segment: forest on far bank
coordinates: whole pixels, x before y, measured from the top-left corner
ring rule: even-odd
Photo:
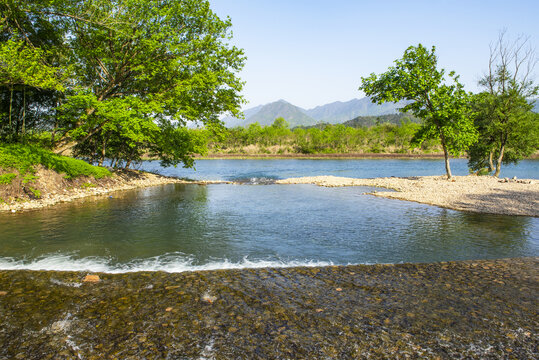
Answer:
[[[318,124],[314,126],[290,128],[286,120],[281,117],[277,118],[271,126],[262,126],[256,122],[244,127],[236,127],[228,130],[225,136],[220,135],[216,136],[202,130],[194,130],[207,139],[209,154],[257,155],[262,154],[278,155],[301,154],[333,154],[366,153],[427,154],[441,152],[439,141],[435,139],[424,141],[421,145],[414,142],[415,136],[421,127],[416,118],[406,114],[392,114],[379,116],[359,117],[341,124]]]

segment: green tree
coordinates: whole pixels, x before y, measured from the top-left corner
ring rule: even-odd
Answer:
[[[3,96],[7,101],[3,102],[2,113],[0,120],[0,137],[5,140],[16,140],[20,132],[24,138],[27,125],[27,121],[31,96],[36,91],[64,91],[61,69],[47,65],[43,50],[27,46],[23,41],[9,39],[0,43],[0,87],[3,91]]]
[[[229,44],[231,22],[217,17],[211,10],[208,0],[87,0],[79,1],[57,0],[53,1],[39,0],[25,2],[2,0],[0,8],[5,16],[3,35],[7,38],[17,35],[33,48],[47,47],[46,35],[53,34],[50,38],[57,46],[51,48],[57,51],[55,59],[64,67],[73,71],[63,99],[59,102],[56,131],[60,137],[58,145],[60,153],[74,146],[75,153],[101,163],[105,157],[117,158],[128,163],[146,153],[162,157],[166,163],[174,165],[183,161],[185,165],[193,164],[189,159],[194,152],[202,151],[201,143],[186,135],[185,127],[188,122],[198,122],[215,131],[221,131],[219,116],[225,112],[237,116],[243,99],[239,94],[243,85],[236,74],[243,67],[245,59],[241,50]],[[197,144],[186,144],[173,148],[180,141],[195,141]],[[37,35],[42,29],[54,29]],[[53,41],[58,36],[60,43]]]
[[[488,168],[489,173],[494,171],[494,176],[498,177],[501,170],[502,164],[515,163],[521,159],[534,153],[539,148],[539,126],[537,114],[532,112],[533,106],[528,100],[537,96],[539,87],[535,85],[532,76],[533,69],[538,60],[533,49],[528,46],[528,39],[520,37],[513,42],[506,42],[504,31],[499,36],[497,43],[491,47],[489,62],[489,72],[478,82],[486,90],[474,97],[474,105],[476,109],[475,125],[479,131],[479,140],[469,151],[469,167],[473,170]]]
[[[401,59],[395,61],[395,66],[389,68],[387,72],[380,75],[372,74],[366,78],[362,78],[362,84],[359,89],[372,98],[373,102],[380,104],[386,102],[396,102],[407,99],[408,103],[399,111],[408,112],[423,120],[422,128],[418,137],[419,142],[436,137],[440,139],[444,153],[447,178],[451,178],[449,155],[458,156],[468,149],[477,139],[477,133],[473,125],[469,97],[463,88],[454,72],[448,73],[451,83],[446,82],[444,69],[437,69],[437,59],[434,46],[430,51],[420,44],[416,47],[412,46],[407,49]]]

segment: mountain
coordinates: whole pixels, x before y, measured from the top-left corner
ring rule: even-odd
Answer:
[[[361,99],[355,99],[345,102],[335,102],[321,106],[316,107],[310,110],[306,110],[306,114],[319,121],[332,124],[339,123],[353,119],[359,116],[373,116],[393,114],[398,112],[398,108],[405,105],[402,103],[385,103],[381,105],[378,105],[371,102],[370,98],[365,97]]]
[[[396,113],[392,114],[373,116],[359,116],[351,120],[342,123],[343,126],[356,128],[363,127],[371,127],[380,124],[389,124],[400,125],[402,121],[409,121],[409,122],[418,124],[422,121],[410,114],[406,113]],[[316,128],[323,129],[330,124],[327,123],[319,123],[312,126],[302,126],[303,129]]]
[[[289,123],[291,128],[298,126],[310,126],[320,123],[329,123],[333,124],[340,123],[353,119],[359,116],[376,116],[394,114],[398,112],[398,108],[403,106],[403,103],[387,103],[380,105],[375,104],[367,97],[360,99],[355,99],[345,102],[335,102],[306,110],[282,100],[244,110],[245,119],[240,119],[229,117],[223,119],[227,127],[244,126],[257,122],[261,125],[271,125],[277,117],[282,117]]]
[[[240,126],[247,126],[250,124],[257,122],[261,125],[271,125],[277,117],[282,117],[289,123],[291,128],[302,125],[308,126],[316,124],[318,122],[304,113],[306,111],[283,100],[279,100],[265,105],[249,109],[244,111],[245,116],[245,120],[240,120],[233,118],[228,118],[224,119],[225,123],[227,127]]]
[[[233,117],[228,117],[224,119],[225,123],[227,127],[231,128],[239,126],[244,126],[244,124],[250,117],[254,115],[258,112],[265,106],[263,105],[259,105],[257,106],[243,111],[245,119],[240,119]]]
[[[409,121],[413,123],[420,123],[420,120],[412,115],[407,113],[395,113],[397,114],[392,114],[373,116],[359,116],[351,120],[344,122],[343,125],[356,128],[361,127],[368,127],[373,126],[379,124],[384,124],[386,123],[398,125],[403,121]]]

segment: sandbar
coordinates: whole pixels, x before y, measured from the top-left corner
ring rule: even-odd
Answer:
[[[291,178],[277,181],[278,184],[313,184],[326,187],[361,186],[378,187],[395,190],[396,191],[377,191],[368,193],[376,196],[417,202],[456,210],[507,215],[539,216],[539,181],[532,179],[500,179],[490,176],[470,176],[456,176],[449,180],[444,176],[398,177],[364,179],[329,176],[322,176]]]

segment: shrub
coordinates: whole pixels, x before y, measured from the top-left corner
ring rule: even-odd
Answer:
[[[0,185],[9,185],[17,175],[18,174],[12,173],[5,173],[7,174],[0,175]]]

